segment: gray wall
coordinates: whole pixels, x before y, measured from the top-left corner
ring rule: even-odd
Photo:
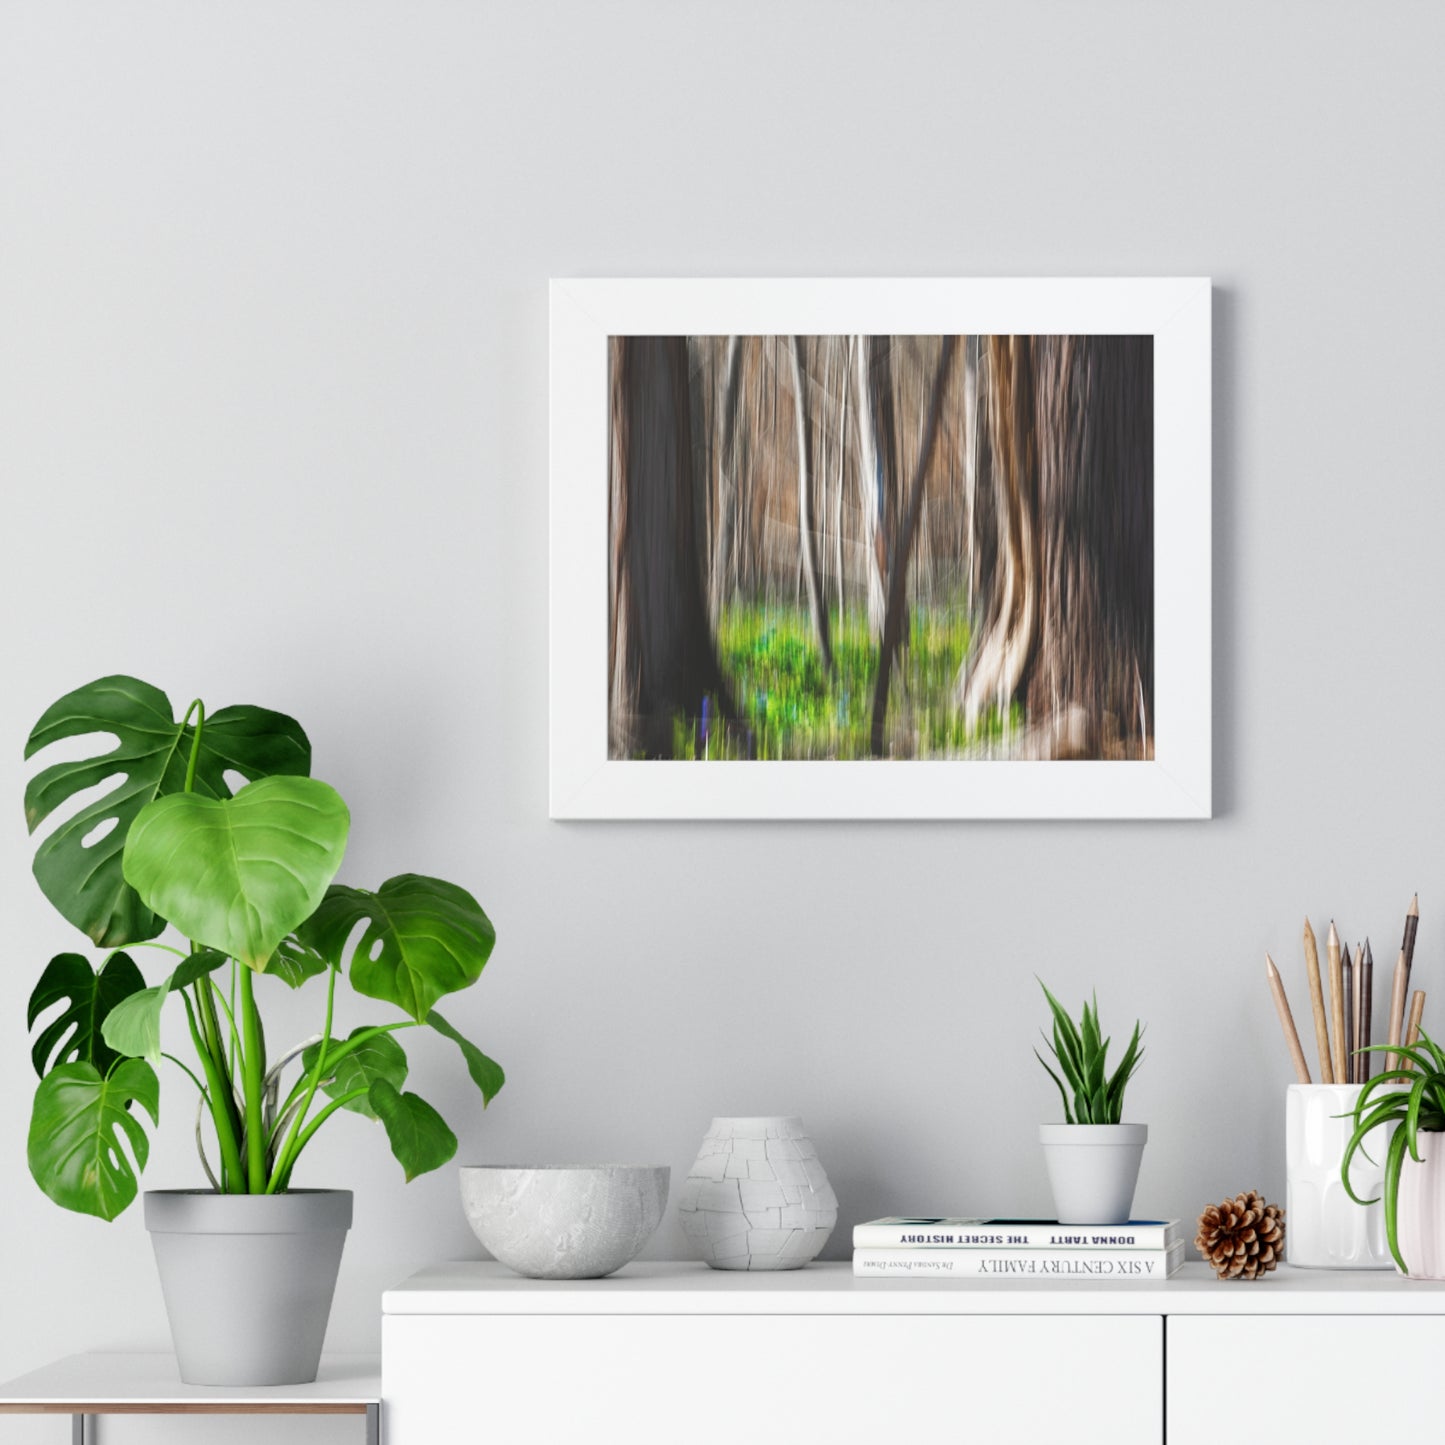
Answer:
[[[79,942],[33,887],[20,808],[23,736],[54,696],[105,671],[130,670],[187,699],[264,702],[299,716],[356,818],[347,877],[370,882],[410,867],[466,881],[492,911],[501,941],[481,986],[452,1012],[509,1070],[511,1082],[487,1116],[445,1050],[414,1049],[417,1084],[451,1118],[466,1160],[658,1160],[683,1172],[712,1113],[798,1111],[810,1122],[844,1205],[834,1256],[854,1221],[897,1209],[1044,1212],[1049,1200],[1033,1129],[1057,1107],[1029,1049],[1042,1016],[1034,972],[1074,999],[1094,985],[1116,1030],[1143,1015],[1151,1049],[1129,1112],[1153,1126],[1138,1205],[1191,1219],[1204,1202],[1248,1185],[1281,1195],[1283,1052],[1261,975],[1269,947],[1301,1000],[1300,919],[1371,934],[1387,968],[1410,891],[1422,893],[1419,976],[1437,989],[1445,926],[1442,856],[1440,453],[1445,12],[1418,4],[348,4],[303,6],[6,4],[0,23],[0,423],[5,545],[0,574],[0,885],[6,934],[0,1147],[0,1375],[76,1349],[165,1344],[162,1306],[138,1209],[111,1226],[59,1212],[28,1181],[23,1149],[32,1080],[22,1046],[24,999],[48,955]],[[737,274],[1211,274],[1215,279],[1215,820],[1206,824],[571,826],[546,821],[546,277]],[[380,1135],[347,1118],[309,1154],[304,1183],[352,1186],[359,1201],[330,1338],[338,1348],[376,1345],[379,1290],[430,1259],[474,1254],[450,1169],[406,1187]],[[171,1076],[148,1184],[193,1183],[184,1088]],[[303,997],[273,1033],[309,1031],[320,997]],[[53,1422],[5,1438],[59,1439]],[[654,1250],[682,1249],[670,1218]],[[137,1423],[106,1438],[162,1439]]]

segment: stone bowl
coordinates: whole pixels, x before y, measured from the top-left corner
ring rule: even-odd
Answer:
[[[640,1252],[661,1221],[669,1192],[670,1170],[667,1166],[481,1166],[460,1167],[462,1205],[470,1226],[483,1246],[497,1259],[522,1276],[543,1279],[603,1278],[629,1262]]]

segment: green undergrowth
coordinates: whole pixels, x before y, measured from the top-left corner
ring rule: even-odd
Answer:
[[[716,698],[707,699],[706,719],[677,716],[674,727],[674,756],[679,759],[846,760],[867,758],[879,655],[863,610],[832,611],[829,623],[835,667],[830,677],[824,668],[807,608],[736,603],[724,609],[717,630],[717,653],[743,720],[741,727],[719,727]],[[1006,719],[993,710],[970,732],[955,702],[956,682],[969,640],[969,626],[963,608],[915,606],[911,611],[909,642],[893,670],[886,735],[886,754],[904,758],[948,757],[982,750],[1022,724],[1021,710],[1014,707]]]

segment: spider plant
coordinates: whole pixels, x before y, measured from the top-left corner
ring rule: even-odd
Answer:
[[[1387,1238],[1391,1254],[1402,1273],[1411,1272],[1401,1254],[1398,1239],[1398,1200],[1400,1179],[1407,1153],[1417,1163],[1423,1162],[1419,1147],[1420,1133],[1445,1133],[1445,1052],[1421,1029],[1415,1045],[1369,1045],[1370,1052],[1393,1053],[1399,1063],[1371,1079],[1361,1090],[1353,1110],[1354,1130],[1342,1160],[1341,1175],[1348,1196],[1361,1206],[1376,1203],[1379,1199],[1362,1200],[1355,1192],[1350,1181],[1350,1165],[1356,1151],[1363,1149],[1365,1139],[1380,1127],[1397,1126],[1385,1149],[1383,1195]]]
[[[1067,1124],[1120,1124],[1125,1088],[1143,1060],[1142,1025],[1137,1022],[1122,1059],[1111,1076],[1107,1070],[1107,1055],[1112,1039],[1102,1036],[1096,996],[1084,1003],[1081,1021],[1078,1026],[1040,979],[1040,983],[1053,1016],[1053,1037],[1044,1036],[1060,1072],[1056,1072],[1035,1048],[1035,1055],[1058,1087]]]

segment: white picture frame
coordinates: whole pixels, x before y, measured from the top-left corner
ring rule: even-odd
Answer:
[[[772,819],[1209,818],[1211,814],[1211,290],[1209,278],[1051,279],[561,279],[550,282],[550,816],[555,819]],[[1148,334],[1154,337],[1154,505],[1155,627],[1153,759],[1132,761],[632,761],[608,756],[608,340],[614,335],[843,334]]]

